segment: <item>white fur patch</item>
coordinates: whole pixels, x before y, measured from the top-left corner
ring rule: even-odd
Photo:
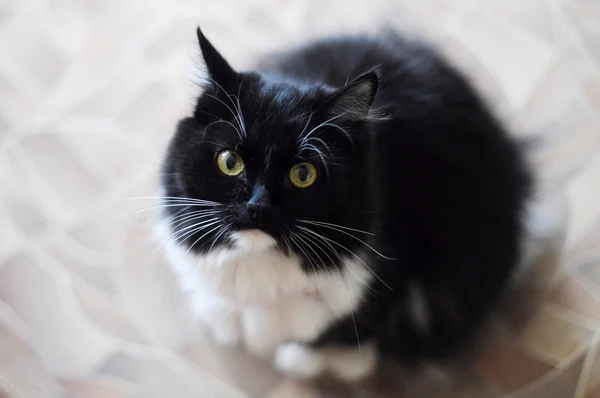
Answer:
[[[232,233],[231,238],[234,242],[236,246],[243,250],[250,251],[262,251],[273,247],[276,245],[276,241],[269,235],[259,230],[246,230]]]
[[[348,382],[355,382],[364,378],[374,371],[377,363],[377,354],[374,344],[364,344],[359,348],[329,348],[318,350],[299,343],[287,343],[279,346],[275,355],[275,366],[282,372],[289,376],[300,378],[312,378],[328,371],[341,380]]]
[[[343,270],[320,274],[307,274],[303,271],[297,258],[287,256],[278,250],[263,236],[245,236],[236,235],[235,241],[241,245],[231,249],[222,246],[216,247],[208,254],[196,255],[170,241],[166,242],[165,253],[180,282],[182,290],[187,294],[190,307],[194,316],[210,331],[217,341],[225,344],[242,343],[255,354],[267,357],[273,355],[278,346],[287,340],[312,341],[330,324],[354,310],[363,298],[366,290],[365,285],[370,283],[374,275],[357,259],[346,259]],[[159,238],[170,231],[163,220],[157,229]]]
[[[288,343],[280,346],[277,351],[275,357],[275,366],[282,372],[289,376],[300,378],[312,378],[317,376],[325,371],[325,358],[322,352],[317,351],[298,343]]]

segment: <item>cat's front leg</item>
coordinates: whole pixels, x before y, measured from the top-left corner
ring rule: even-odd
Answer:
[[[368,376],[375,370],[377,363],[377,352],[374,344],[364,344],[360,347],[335,347],[319,348],[296,342],[289,342],[279,346],[275,356],[275,365],[280,371],[288,376],[296,378],[315,378],[326,372],[345,382],[356,382]]]

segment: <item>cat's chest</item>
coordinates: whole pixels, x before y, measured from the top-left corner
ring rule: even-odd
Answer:
[[[371,274],[367,273],[354,262],[348,260],[342,270],[321,274],[306,274],[296,260],[275,251],[253,252],[240,252],[219,248],[206,255],[191,255],[174,245],[168,251],[170,263],[177,274],[194,316],[208,329],[216,340],[225,344],[242,343],[255,354],[268,355],[282,342],[288,340],[313,341],[332,323],[355,309],[364,296],[364,283],[370,281]]]

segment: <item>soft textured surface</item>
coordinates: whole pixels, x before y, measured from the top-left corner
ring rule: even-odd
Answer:
[[[530,155],[541,176],[540,195],[548,204],[538,226],[553,237],[541,262],[551,263],[564,232],[564,247],[550,297],[520,334],[497,340],[477,364],[474,374],[455,396],[471,397],[584,398],[600,397],[600,19],[600,3],[590,0],[392,0],[298,1],[276,0],[130,0],[16,0],[0,2],[0,329],[0,397],[162,397],[263,396],[277,386],[279,396],[312,396],[306,386],[280,385],[276,373],[238,353],[211,348],[189,318],[170,273],[161,260],[161,247],[149,242],[151,212],[140,211],[152,200],[121,200],[154,194],[157,166],[176,119],[190,111],[190,99],[197,89],[192,82],[197,54],[194,31],[198,23],[236,68],[250,66],[256,54],[332,32],[374,29],[382,20],[405,30],[417,30],[439,44],[454,61],[468,71],[496,109],[519,136],[543,138]]]

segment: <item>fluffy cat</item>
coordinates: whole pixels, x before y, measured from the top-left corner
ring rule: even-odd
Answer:
[[[279,370],[298,377],[313,377],[329,371],[345,380],[357,380],[370,372],[382,357],[389,357],[408,366],[453,358],[468,350],[520,264],[524,209],[530,190],[530,177],[520,149],[462,75],[428,46],[390,33],[374,36],[348,36],[317,41],[291,51],[266,57],[256,71],[236,72],[198,29],[198,37],[208,75],[192,115],[180,121],[164,161],[162,183],[164,208],[159,225],[171,261],[195,315],[222,344],[240,344],[259,355],[272,357]]]

